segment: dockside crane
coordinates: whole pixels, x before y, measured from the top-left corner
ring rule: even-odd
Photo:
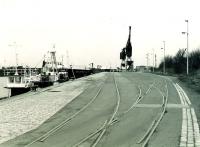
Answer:
[[[122,49],[122,51],[120,52],[121,66],[121,70],[124,66],[126,70],[127,71],[133,71],[133,64],[132,55],[132,51],[131,36],[131,26],[129,26],[129,34],[127,42],[126,47]]]

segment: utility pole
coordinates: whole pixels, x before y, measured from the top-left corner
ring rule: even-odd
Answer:
[[[5,76],[6,64],[6,59],[4,59],[4,76]]]
[[[189,54],[188,56],[189,44],[189,40],[188,42],[189,38],[189,33],[188,20],[185,20],[185,21],[187,24],[187,32],[182,32],[182,34],[186,34],[187,36],[187,76],[189,73],[189,60],[188,58]]]
[[[152,65],[153,71],[154,73],[154,61],[155,63],[154,58],[154,49],[151,50],[153,50],[152,57],[152,61],[153,67]]]
[[[147,71],[149,67],[149,53],[146,54],[147,64]]]
[[[64,59],[63,55],[61,56],[62,60],[61,62],[63,62],[61,64],[63,65],[61,65],[63,69],[64,68],[63,57]]]
[[[163,48],[160,48],[164,50],[164,54],[163,67],[163,74],[165,74],[165,41],[163,41],[163,46],[164,44]]]
[[[163,41],[164,47],[164,67],[163,65],[164,71],[163,69],[165,75],[165,68],[166,70],[165,63],[165,41]]]
[[[70,67],[70,63],[69,54],[68,50],[66,50],[66,67],[69,68]]]
[[[157,57],[155,53],[155,69],[157,66]]]
[[[188,57],[189,55],[188,56],[189,44],[188,39],[189,35],[188,30],[189,29],[188,26],[188,20],[186,20],[187,24],[187,76],[189,73],[189,62]]]

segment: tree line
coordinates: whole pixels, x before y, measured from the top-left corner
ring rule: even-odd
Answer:
[[[175,56],[171,56],[169,55],[165,57],[165,64],[166,73],[184,74],[186,73],[186,66],[187,62],[186,55],[187,54],[185,49],[179,49]],[[193,74],[200,70],[200,48],[189,53],[188,57],[189,63],[189,73]],[[163,71],[164,62],[163,62],[164,60],[162,60],[159,66],[159,70],[162,71]]]

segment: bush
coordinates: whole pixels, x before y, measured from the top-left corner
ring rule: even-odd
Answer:
[[[186,51],[183,49],[179,49],[175,56],[166,56],[165,58],[165,62],[166,72],[173,72],[178,74],[185,73],[186,73],[186,66],[187,62],[186,55]],[[198,50],[193,51],[190,53],[189,54],[189,69],[190,73],[195,73],[200,70],[200,49],[196,49]],[[162,60],[159,66],[159,70],[162,71],[163,69],[163,60]]]
[[[193,72],[198,70],[199,68],[200,70],[200,50],[198,49],[196,50],[191,52],[189,56],[189,64],[190,68]]]

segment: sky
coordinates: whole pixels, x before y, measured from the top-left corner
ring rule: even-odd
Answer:
[[[54,43],[58,61],[63,55],[64,65],[73,65],[79,67],[89,66],[91,62],[96,66],[101,64],[104,68],[115,67],[120,65],[119,53],[126,44],[128,37],[128,27],[132,26],[131,40],[133,49],[133,54],[134,66],[147,64],[146,55],[149,52],[150,64],[153,63],[152,57],[153,49],[157,56],[157,67],[163,57],[163,41],[165,41],[166,55],[173,55],[177,52],[179,48],[186,48],[186,35],[182,35],[181,32],[186,31],[187,27],[185,20],[189,20],[189,52],[200,47],[200,29],[199,4],[198,0],[0,0],[0,67],[5,66],[16,65],[16,52],[19,65],[24,65],[35,67],[40,67],[42,63],[41,61],[43,57],[47,52],[52,50]]]

